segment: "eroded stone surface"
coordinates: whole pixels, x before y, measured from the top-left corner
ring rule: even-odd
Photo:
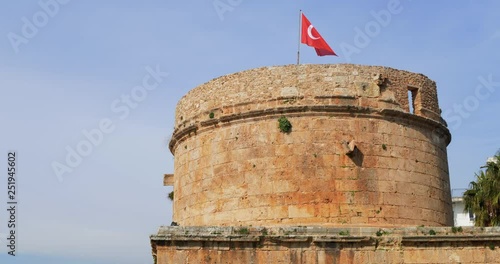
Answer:
[[[175,156],[174,199],[174,221],[183,226],[200,226],[267,225],[370,226],[453,225],[446,147],[450,140],[450,134],[440,116],[435,83],[423,75],[384,67],[347,65],[295,65],[254,69],[217,78],[190,91],[178,104],[176,114],[176,126],[170,147]],[[277,120],[284,115],[293,125],[291,133],[280,133]],[[409,113],[408,90],[417,90],[414,99],[414,114]],[[354,151],[347,153],[342,142],[355,142]]]
[[[459,231],[450,227],[421,227],[399,228],[325,228],[308,226],[271,228],[257,227],[243,227],[161,227],[157,235],[151,237],[153,252],[157,264],[176,263],[284,263],[290,264],[309,263],[408,263],[497,263],[500,258],[500,228],[484,228],[465,227]]]

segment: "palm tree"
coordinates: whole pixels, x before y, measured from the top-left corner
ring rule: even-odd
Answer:
[[[465,205],[465,211],[472,211],[475,215],[475,226],[500,226],[500,153],[498,152],[493,158],[489,158],[485,166],[481,167],[483,170],[476,174],[476,181],[471,182],[468,189],[464,192],[463,198]]]

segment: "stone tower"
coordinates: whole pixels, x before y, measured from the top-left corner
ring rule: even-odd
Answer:
[[[179,101],[176,111],[175,128],[169,147],[175,158],[175,172],[164,180],[173,184],[175,190],[173,220],[181,226],[297,226],[354,227],[451,226],[453,222],[446,147],[450,142],[451,136],[440,114],[435,83],[424,75],[383,67],[344,64],[340,65],[297,65],[259,68],[228,75],[210,81],[192,90]],[[287,134],[279,130],[277,120],[283,116],[293,127]]]
[[[163,226],[150,238],[154,264],[185,263],[326,264],[399,263],[500,263],[500,227],[450,227],[453,223],[446,148],[452,138],[440,114],[435,83],[423,75],[384,67],[347,65],[296,65],[258,68],[217,78],[190,91],[177,105],[175,129],[169,147],[175,157],[175,173],[164,176],[164,184],[175,186],[173,219],[179,226]]]

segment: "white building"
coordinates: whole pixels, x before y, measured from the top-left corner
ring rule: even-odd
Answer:
[[[458,227],[459,226],[474,226],[474,214],[471,212],[464,212],[465,205],[462,197],[454,197],[453,196],[452,201],[454,220],[454,226]]]

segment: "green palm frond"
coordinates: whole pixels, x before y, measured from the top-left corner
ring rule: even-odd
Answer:
[[[475,174],[476,181],[470,182],[469,187],[463,194],[463,198],[465,205],[464,210],[467,211],[471,210],[475,215],[475,226],[500,226],[500,156],[498,152],[494,159],[492,159],[483,167],[484,169]]]

